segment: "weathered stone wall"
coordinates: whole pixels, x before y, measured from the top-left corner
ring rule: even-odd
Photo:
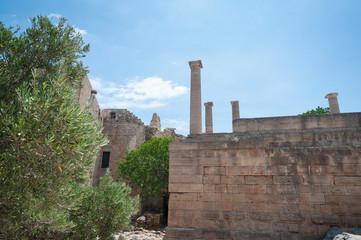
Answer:
[[[87,76],[82,79],[82,87],[77,89],[76,91],[77,97],[78,95],[78,100],[81,105],[82,109],[85,109],[89,103],[90,104],[93,116],[98,120],[101,121],[101,119],[100,108],[96,98],[96,91],[92,89],[91,83],[90,82]]]
[[[227,134],[197,135],[170,143],[170,173],[169,184],[170,196],[168,226],[165,239],[288,239],[322,239],[331,225],[349,228],[361,226],[361,113],[256,119],[233,120],[235,133]]]
[[[104,128],[103,132],[108,136],[110,142],[100,150],[98,158],[96,162],[95,170],[97,170],[95,179],[93,183],[96,187],[99,181],[99,177],[103,176],[106,172],[106,168],[101,168],[101,165],[103,152],[110,152],[109,170],[113,178],[116,179],[117,175],[116,172],[118,165],[122,160],[125,155],[126,151],[134,150],[138,145],[142,144],[145,140],[145,127],[144,123],[133,114],[125,109],[106,109],[101,112],[103,119],[103,124]],[[115,114],[115,118],[111,119],[111,114]]]

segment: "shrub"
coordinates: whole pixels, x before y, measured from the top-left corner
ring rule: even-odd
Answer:
[[[73,208],[69,209],[70,219],[75,225],[72,230],[71,238],[76,239],[95,239],[97,236],[101,239],[112,239],[112,234],[118,233],[127,229],[130,227],[131,217],[138,211],[138,197],[133,198],[130,196],[131,190],[125,183],[114,182],[108,172],[100,181],[100,184],[98,188],[93,187],[74,185],[72,190],[77,199],[78,199],[74,205]]]

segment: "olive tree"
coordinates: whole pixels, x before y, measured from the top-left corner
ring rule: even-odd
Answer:
[[[83,207],[78,201],[80,192],[71,189],[79,187],[91,192],[90,188],[86,188],[95,159],[101,146],[106,144],[108,140],[102,133],[102,124],[94,119],[89,106],[83,110],[77,100],[75,89],[81,85],[80,81],[88,72],[80,60],[89,50],[89,46],[84,43],[81,36],[62,18],[54,25],[46,16],[40,16],[30,19],[31,26],[21,33],[19,28],[6,27],[0,21],[0,212],[0,239],[64,239],[74,235],[74,231],[82,231],[82,225],[71,217],[71,210]],[[107,215],[110,222],[116,224],[116,216]],[[125,191],[108,184],[115,191]],[[129,197],[122,198],[129,203]],[[103,199],[108,199],[105,191]],[[133,208],[128,208],[131,214]],[[109,204],[103,201],[104,206]]]

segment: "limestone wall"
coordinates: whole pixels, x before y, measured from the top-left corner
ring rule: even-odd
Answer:
[[[200,135],[173,142],[170,146],[170,173],[169,184],[170,196],[168,226],[165,239],[276,239],[280,240],[299,239],[322,239],[331,225],[349,228],[361,226],[361,113],[335,115],[286,117],[276,118],[234,120],[235,133],[227,134]]]
[[[76,91],[77,97],[78,95],[78,100],[81,105],[82,109],[83,109],[89,104],[90,104],[93,116],[98,120],[101,121],[101,119],[100,108],[96,98],[96,91],[92,89],[91,83],[90,82],[87,76],[82,79],[82,88],[78,88]]]
[[[133,114],[125,109],[106,109],[101,112],[103,119],[103,126],[104,128],[103,133],[107,135],[110,142],[100,150],[98,158],[96,162],[95,171],[95,176],[93,184],[96,186],[98,185],[99,177],[103,176],[106,172],[106,168],[101,168],[101,165],[103,152],[110,152],[109,169],[113,178],[116,179],[116,172],[118,165],[122,160],[125,155],[126,151],[134,150],[138,145],[142,144],[145,140],[145,127],[144,123]],[[112,114],[114,114],[115,118],[111,118]]]

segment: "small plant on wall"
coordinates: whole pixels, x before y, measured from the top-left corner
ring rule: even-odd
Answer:
[[[330,108],[328,107],[323,108],[319,106],[315,109],[312,109],[307,111],[307,112],[300,114],[303,115],[309,115],[324,114],[330,114]]]

